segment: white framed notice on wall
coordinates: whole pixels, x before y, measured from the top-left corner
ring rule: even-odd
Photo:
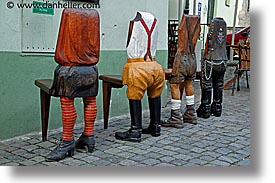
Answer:
[[[54,53],[57,39],[59,26],[62,10],[62,8],[57,8],[51,5],[55,1],[51,1],[35,0],[36,1],[28,0],[23,0],[23,5],[27,6],[22,9],[22,53]]]

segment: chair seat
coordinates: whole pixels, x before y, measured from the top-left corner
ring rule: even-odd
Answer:
[[[50,90],[52,86],[53,80],[51,79],[42,79],[38,80],[35,80],[35,85],[45,92],[45,93],[50,94]]]

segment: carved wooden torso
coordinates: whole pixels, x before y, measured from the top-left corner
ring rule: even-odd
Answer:
[[[93,65],[97,64],[99,58],[100,48],[100,25],[99,15],[96,10],[86,9],[64,9],[60,25],[58,37],[55,54],[55,61],[59,64],[63,66],[74,66]]]
[[[226,29],[226,22],[221,18],[215,18],[211,21],[210,25],[207,39],[206,46],[206,50],[204,51],[208,52],[204,55],[206,55],[205,59],[210,60],[218,60],[218,61],[222,60],[227,61],[228,59],[226,52]]]
[[[189,15],[183,15],[178,29],[178,52],[181,53],[194,53],[195,51],[195,47],[198,39],[200,35],[201,28],[200,27],[200,20],[199,16]]]
[[[154,58],[156,54],[157,44],[157,38],[158,34],[157,29],[157,21],[155,17],[151,14],[147,12],[138,12],[136,18],[130,22],[130,26],[128,34],[127,49],[128,58],[144,58],[148,55],[149,57]]]

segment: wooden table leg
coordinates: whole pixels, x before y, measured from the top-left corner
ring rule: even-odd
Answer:
[[[103,81],[103,105],[104,121],[104,129],[107,129],[108,128],[108,124],[109,110],[111,95],[111,90],[112,88],[110,83]]]
[[[48,124],[49,114],[50,104],[51,96],[42,90],[40,90],[40,95],[41,109],[41,113],[42,129],[42,141],[46,141],[47,139]]]

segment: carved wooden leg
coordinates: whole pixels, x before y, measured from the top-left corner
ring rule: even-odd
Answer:
[[[51,96],[42,90],[40,90],[40,95],[41,109],[41,113],[42,129],[42,141],[46,141],[47,139],[48,123],[49,116],[50,102]]]
[[[181,97],[182,95],[181,91],[183,88],[184,87],[180,88],[181,86],[181,84],[170,84],[171,91],[172,99],[179,100],[181,100]]]
[[[103,105],[104,121],[104,129],[107,129],[108,128],[108,124],[109,110],[111,95],[111,88],[110,83],[103,81]]]

